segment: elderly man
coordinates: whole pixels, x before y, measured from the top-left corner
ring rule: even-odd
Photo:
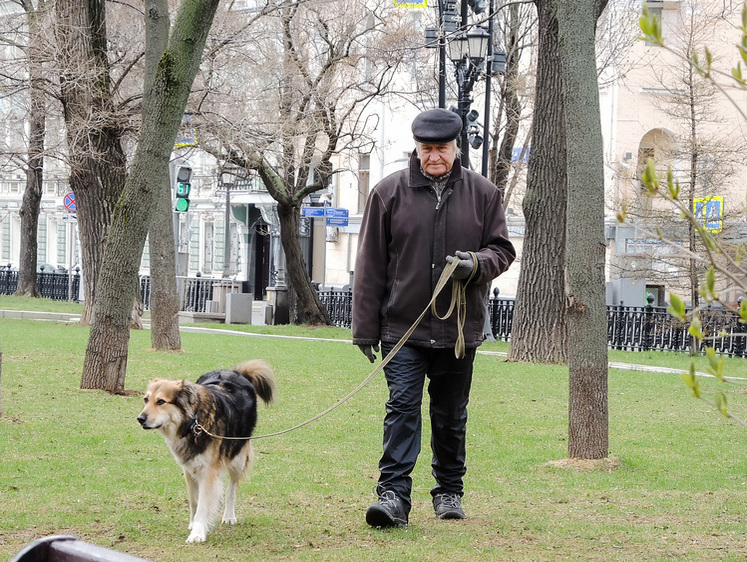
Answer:
[[[463,331],[466,350],[462,358],[454,354],[459,331],[455,317],[442,320],[428,314],[384,369],[389,392],[384,422],[383,451],[379,464],[380,475],[376,489],[378,501],[367,509],[366,520],[373,527],[406,526],[411,508],[412,471],[421,447],[421,407],[426,377],[430,399],[432,470],[436,483],[431,492],[435,514],[442,519],[464,519],[462,504],[467,410],[476,347],[482,343],[486,301],[492,280],[508,269],[516,255],[508,236],[500,191],[488,179],[461,167],[456,141],[463,123],[455,113],[441,108],[420,113],[411,124],[416,147],[408,167],[385,178],[371,190],[363,215],[355,271],[353,298],[353,341],[372,363],[380,342],[386,357],[430,302],[435,285],[447,263],[460,259],[452,278],[469,279],[466,288],[467,313]],[[449,284],[436,301],[438,311],[447,311],[451,292]]]

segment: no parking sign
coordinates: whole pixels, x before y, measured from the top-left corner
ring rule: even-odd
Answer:
[[[71,212],[75,212],[77,209],[76,198],[74,193],[70,192],[65,195],[63,202],[66,209]]]

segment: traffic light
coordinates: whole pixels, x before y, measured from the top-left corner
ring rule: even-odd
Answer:
[[[192,168],[187,166],[181,166],[177,169],[175,190],[176,194],[175,212],[187,212],[189,208],[189,196],[191,185]]]
[[[488,6],[488,2],[485,0],[467,0],[469,6],[475,14],[481,14],[486,10]]]
[[[469,111],[465,117],[468,140],[473,149],[479,149],[483,143],[483,138],[479,131],[479,127],[478,123],[479,115],[478,111],[473,109]]]

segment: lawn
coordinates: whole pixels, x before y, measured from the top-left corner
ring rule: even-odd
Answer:
[[[183,353],[153,352],[148,331],[132,332],[125,397],[78,390],[88,329],[74,324],[0,318],[0,346],[3,352],[0,457],[0,558],[8,559],[32,539],[53,534],[71,534],[90,542],[152,560],[177,561],[270,559],[311,560],[604,560],[615,559],[744,560],[747,556],[747,461],[744,454],[745,429],[691,398],[677,375],[609,370],[610,455],[618,465],[612,470],[572,471],[547,464],[565,457],[567,442],[567,366],[508,364],[501,355],[478,354],[470,413],[465,505],[467,521],[436,521],[430,505],[429,430],[424,426],[424,450],[414,474],[414,507],[408,528],[384,531],[369,528],[362,517],[373,496],[381,444],[381,425],[386,388],[380,375],[348,402],[320,420],[290,433],[255,441],[257,460],[250,479],[239,490],[237,527],[217,526],[204,544],[188,545],[186,486],[160,435],[140,429],[135,419],[141,408],[141,392],[152,377],[196,379],[203,372],[258,356],[267,359],[276,371],[279,395],[273,407],[260,407],[258,435],[297,425],[337,401],[367,376],[372,367],[352,344],[332,340],[350,338],[347,329],[278,327],[260,329],[283,338],[239,333],[260,328],[230,326],[231,332],[183,333]],[[613,361],[687,367],[686,355],[615,353]],[[731,360],[728,367],[736,377],[747,364],[744,360]],[[491,343],[484,350],[506,351],[506,344]]]

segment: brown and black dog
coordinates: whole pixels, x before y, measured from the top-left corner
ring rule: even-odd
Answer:
[[[253,454],[250,437],[255,427],[257,418],[257,396],[269,405],[275,392],[275,379],[272,369],[263,360],[251,360],[242,363],[230,370],[216,370],[203,375],[195,382],[156,379],[149,384],[144,398],[145,406],[137,419],[143,429],[156,429],[162,434],[173,455],[183,470],[188,487],[190,511],[188,542],[204,542],[212,521],[219,510],[226,473],[230,478],[226,493],[222,523],[236,524],[235,502],[238,483],[251,467]]]

